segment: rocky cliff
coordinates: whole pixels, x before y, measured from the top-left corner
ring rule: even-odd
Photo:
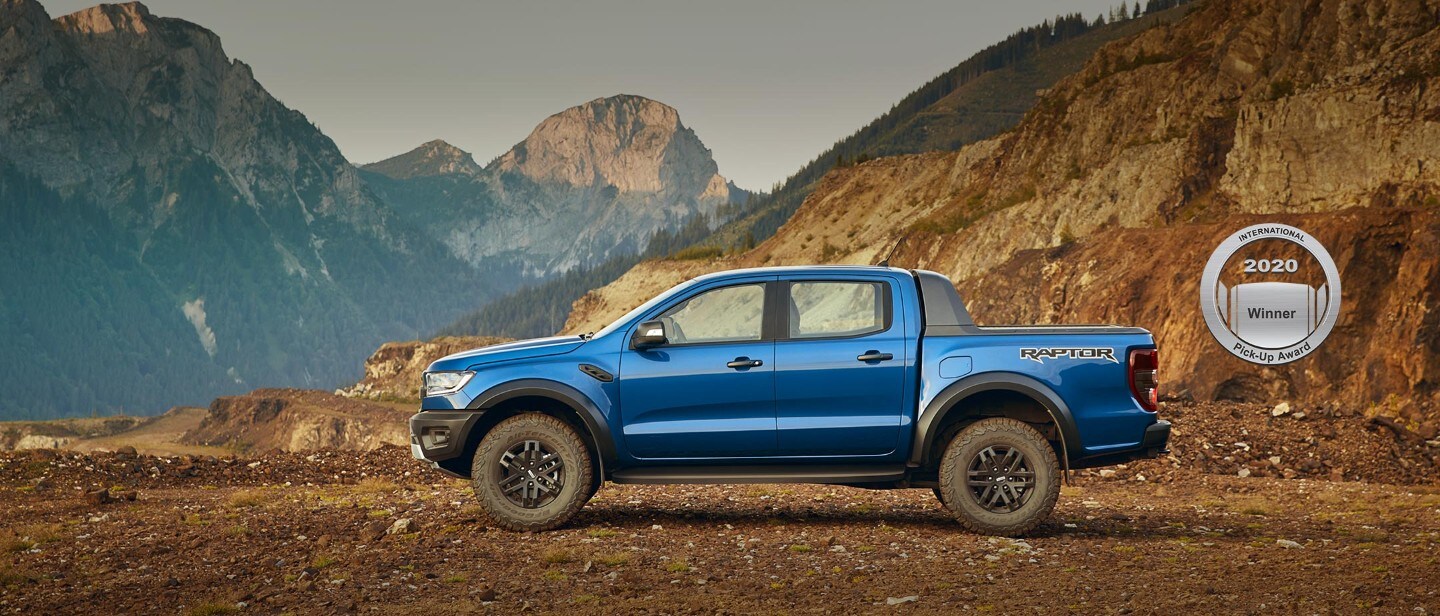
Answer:
[[[208,414],[198,427],[186,433],[181,440],[194,445],[221,446],[245,452],[286,451],[308,451],[321,449],[370,450],[386,444],[407,445],[409,441],[407,418],[413,412],[361,400],[350,399],[319,391],[279,389],[262,389],[240,396],[218,398],[210,405]]]
[[[900,243],[894,264],[938,270],[955,279],[980,323],[1108,321],[1142,325],[1157,333],[1167,390],[1201,398],[1288,399],[1322,405],[1343,404],[1415,417],[1416,405],[1434,402],[1440,363],[1440,322],[1429,308],[1440,289],[1436,268],[1440,166],[1440,16],[1434,3],[1329,1],[1257,3],[1218,0],[1195,6],[1186,17],[1103,47],[1076,73],[1049,90],[1014,131],[959,151],[886,158],[831,172],[777,235],[746,254],[711,262],[649,262],[579,302],[566,331],[582,331],[618,315],[682,276],[726,267],[824,262],[873,263]],[[1199,311],[1198,281],[1205,258],[1225,234],[1261,220],[1294,224],[1316,235],[1336,258],[1344,281],[1345,311],[1329,342],[1315,355],[1287,366],[1260,368],[1231,357],[1210,338]]]
[[[417,223],[450,248],[454,255],[477,266],[498,261],[522,263],[529,273],[542,276],[600,262],[613,255],[639,253],[657,230],[673,231],[696,216],[714,217],[719,207],[745,196],[721,176],[710,152],[670,106],[640,96],[616,95],[569,108],[542,121],[527,138],[481,170],[468,154],[442,142],[430,142],[411,152],[364,167],[375,186]]]
[[[450,354],[511,341],[503,338],[487,337],[446,336],[424,341],[386,342],[365,361],[364,377],[353,386],[336,391],[336,395],[381,400],[408,401],[418,403],[418,393],[423,373],[430,363]]]

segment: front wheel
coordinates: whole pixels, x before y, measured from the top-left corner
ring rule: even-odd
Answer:
[[[496,525],[509,530],[534,532],[553,529],[565,523],[581,509],[593,494],[595,486],[590,453],[584,442],[570,426],[558,418],[536,413],[528,413],[505,419],[483,437],[476,451],[472,467],[472,486],[481,506]]]
[[[968,530],[987,535],[1016,536],[1030,531],[1052,513],[1058,499],[1060,469],[1054,449],[1036,429],[1023,422],[1008,418],[988,418],[970,425],[956,435],[947,448],[940,464],[940,482],[941,500]]]

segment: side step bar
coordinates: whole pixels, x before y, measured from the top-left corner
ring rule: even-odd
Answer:
[[[746,466],[687,466],[619,469],[612,473],[611,481],[624,484],[719,484],[796,483],[839,484],[875,483],[898,481],[904,478],[906,469],[902,464],[878,466],[848,465],[768,465]]]

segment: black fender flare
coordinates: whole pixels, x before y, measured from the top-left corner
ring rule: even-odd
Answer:
[[[560,382],[543,379],[520,379],[495,385],[475,397],[466,408],[483,411],[495,407],[506,401],[522,397],[542,397],[557,401],[575,410],[589,432],[589,436],[596,446],[601,465],[599,476],[603,477],[606,467],[612,466],[616,459],[616,452],[609,425],[600,409],[588,396],[571,386]]]
[[[925,407],[917,421],[914,445],[910,457],[911,465],[922,465],[930,461],[925,459],[937,436],[935,428],[941,425],[945,416],[959,407],[964,400],[979,393],[998,390],[1015,392],[1027,396],[1043,407],[1050,415],[1056,425],[1061,437],[1061,461],[1065,468],[1069,469],[1070,451],[1080,452],[1082,446],[1077,425],[1066,403],[1048,386],[1032,377],[1010,373],[988,373],[965,377],[946,387]]]

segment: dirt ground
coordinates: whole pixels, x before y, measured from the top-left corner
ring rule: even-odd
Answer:
[[[411,461],[405,449],[390,447],[366,453],[275,454],[249,459],[174,458],[44,451],[0,454],[0,613],[92,613],[96,610],[155,613],[439,613],[490,612],[679,613],[1032,612],[1117,613],[1440,613],[1440,484],[1407,485],[1207,474],[1155,461],[1157,478],[1140,480],[1134,467],[1106,477],[1086,472],[1064,489],[1058,510],[1033,536],[1017,541],[964,534],[927,490],[872,491],[822,486],[605,486],[573,523],[558,531],[530,536],[489,528],[463,482],[445,479]],[[86,491],[109,484],[120,500],[99,505]]]

